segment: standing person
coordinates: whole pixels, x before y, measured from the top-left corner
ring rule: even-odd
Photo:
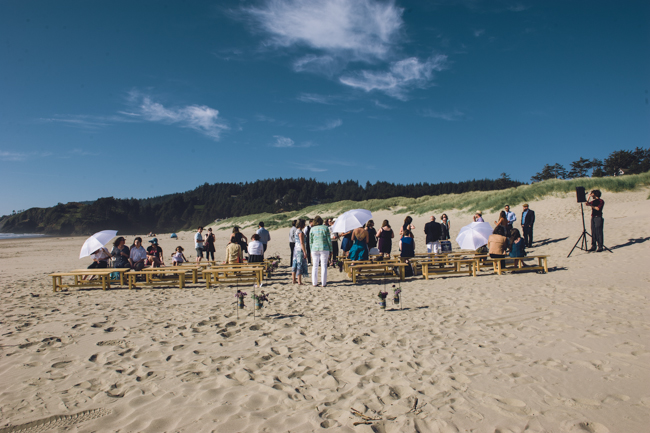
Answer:
[[[378,241],[378,248],[381,254],[387,256],[385,257],[390,257],[392,246],[392,240],[394,237],[394,233],[392,229],[389,224],[388,220],[384,220],[380,229],[377,235]]]
[[[426,238],[427,253],[431,253],[438,254],[441,250],[441,245],[439,241],[442,235],[442,225],[436,222],[436,218],[432,215],[430,218],[430,222],[426,223],[424,227],[424,231]]]
[[[205,256],[206,260],[210,260],[214,261],[215,246],[214,245],[216,238],[212,231],[212,228],[208,228],[208,232],[204,239],[204,244],[203,248],[205,252]]]
[[[498,221],[495,221],[495,226],[503,226],[506,231],[506,233],[504,233],[504,237],[505,236],[507,232],[507,228],[508,224],[507,217],[505,211],[501,211],[499,215],[499,217]]]
[[[304,232],[305,224],[305,220],[301,219],[296,224],[295,252],[294,250],[292,265],[292,283],[295,284],[303,285],[302,278],[303,275],[308,274],[308,263],[305,255],[307,250],[306,248],[307,238]]]
[[[147,249],[147,260],[153,267],[157,267],[164,266],[163,252],[162,248],[158,245],[158,241],[155,237],[149,241],[151,244]]]
[[[332,249],[331,240],[331,236],[328,227],[325,226],[321,217],[318,214],[313,220],[314,225],[311,229],[309,235],[309,241],[311,254],[313,262],[312,275],[312,282],[313,286],[317,286],[318,280],[318,269],[320,264],[321,270],[321,284],[324,288],[327,284],[327,267],[329,255]]]
[[[292,220],[292,225],[289,232],[290,256],[291,254],[290,261],[292,264],[293,262],[293,257],[294,255],[295,243],[296,225],[298,221],[296,220]]]
[[[440,239],[443,240],[449,240],[450,238],[450,222],[446,214],[442,214],[441,219],[441,235]]]
[[[260,222],[258,226],[259,227],[256,233],[259,237],[259,241],[263,244],[263,252],[265,253],[267,249],[267,245],[271,238],[269,231],[264,228],[264,222]]]
[[[249,256],[248,261],[250,263],[263,262],[264,248],[260,235],[256,233],[252,235],[251,239],[252,239],[248,246],[248,252]]]
[[[338,242],[339,234],[333,231],[333,227],[334,223],[333,219],[329,219],[328,224],[331,237],[332,249],[332,253],[329,260],[331,266],[336,266],[338,259],[339,249]]]
[[[510,233],[513,227],[513,224],[516,220],[516,216],[515,212],[511,212],[510,210],[510,206],[509,205],[505,205],[504,210],[505,210],[507,223],[506,232],[507,236],[510,236]]]
[[[339,236],[342,236],[341,247],[340,246],[341,251],[345,254],[342,254],[347,257],[352,246],[352,230],[343,233]]]
[[[532,248],[533,238],[533,226],[535,222],[535,212],[529,209],[528,203],[523,204],[523,211],[521,219],[522,229],[525,243],[525,247]]]
[[[113,248],[111,252],[111,256],[115,258],[114,268],[130,268],[130,261],[129,263],[130,253],[129,248],[125,244],[125,237],[118,237],[113,244]]]
[[[353,230],[351,237],[353,244],[349,252],[349,256],[350,260],[358,261],[361,260],[368,260],[369,256],[368,246],[369,234],[367,230],[362,227],[360,227]]]
[[[141,237],[136,237],[134,240],[134,245],[130,248],[130,252],[129,261],[132,269],[139,271],[143,269],[145,265],[145,261],[147,257],[147,253],[142,245],[142,241]]]
[[[202,235],[203,227],[199,226],[197,230],[197,232],[194,237],[195,243],[196,256],[196,260],[197,264],[200,263],[200,262],[203,257],[203,252],[204,240]]]
[[[232,232],[230,240],[231,243],[234,242],[239,244],[242,250],[242,252],[247,252],[248,242],[248,240],[244,234],[240,232],[240,231],[238,226],[234,226],[232,230]]]
[[[368,233],[369,237],[368,238],[368,248],[371,249],[377,247],[377,232],[375,228],[374,227],[374,222],[371,218],[366,224],[366,229]]]
[[[415,227],[412,223],[412,218],[411,216],[407,216],[404,221],[404,223],[400,230],[400,236],[403,236],[405,230],[408,230],[412,232],[415,228]]]
[[[311,230],[314,225],[314,219],[309,219],[309,223],[302,230],[305,235],[306,242],[307,256],[307,260],[310,265],[312,262],[311,251],[310,242],[309,244],[310,234]]]
[[[587,251],[594,252],[592,251],[603,252],[604,238],[603,227],[604,229],[603,209],[605,202],[601,198],[601,190],[592,190],[589,195],[586,205],[592,207],[591,222],[592,237],[591,244],[591,248]]]

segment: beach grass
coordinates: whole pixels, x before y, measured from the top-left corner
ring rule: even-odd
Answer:
[[[630,191],[650,186],[650,171],[642,174],[599,178],[582,178],[567,180],[554,179],[503,190],[489,191],[481,191],[414,198],[399,197],[361,201],[342,201],[310,206],[297,211],[274,214],[266,213],[231,218],[220,221],[216,227],[221,230],[229,229],[236,225],[242,228],[256,226],[259,221],[264,221],[266,228],[271,230],[290,226],[293,219],[305,219],[319,215],[324,218],[335,217],[350,209],[362,208],[372,211],[391,210],[395,213],[418,215],[443,212],[454,209],[473,213],[477,211],[497,211],[507,204],[514,206],[552,196],[561,196],[575,192],[575,187],[582,186],[587,190],[598,189],[611,192]]]

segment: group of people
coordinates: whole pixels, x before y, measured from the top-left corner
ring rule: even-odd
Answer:
[[[226,248],[226,257],[225,264],[244,263],[244,253],[248,253],[248,262],[262,262],[264,259],[264,254],[267,249],[268,243],[271,239],[270,233],[265,227],[264,222],[259,222],[257,232],[251,236],[250,244],[247,237],[242,233],[237,226],[233,227],[232,233]],[[212,232],[212,228],[208,228],[208,233],[203,237],[203,227],[199,226],[194,236],[195,247],[196,251],[196,262],[200,263],[205,252],[207,260],[214,261],[215,245],[215,236]]]
[[[100,248],[92,253],[91,257],[93,261],[88,268],[108,268],[109,261],[113,260],[113,268],[125,268],[137,270],[141,270],[146,267],[156,267],[165,266],[163,255],[163,251],[155,237],[148,241],[151,245],[146,249],[142,246],[142,237],[135,237],[133,243],[130,247],[126,245],[126,238],[121,236],[115,239],[112,250],[110,252],[104,247]],[[174,265],[181,263],[186,260],[183,254],[184,249],[179,245],[172,255],[172,261]]]

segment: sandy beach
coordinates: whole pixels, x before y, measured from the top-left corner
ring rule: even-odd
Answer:
[[[163,432],[306,432],[327,429],[338,432],[643,432],[650,426],[650,318],[648,300],[650,281],[649,189],[616,194],[605,191],[605,244],[614,252],[588,253],[578,250],[566,258],[583,229],[574,194],[550,197],[529,204],[536,214],[534,254],[549,254],[549,274],[531,272],[498,276],[483,270],[476,278],[465,276],[435,277],[427,281],[419,276],[402,283],[404,309],[379,310],[377,290],[391,287],[395,280],[353,283],[331,267],[326,289],[290,284],[288,229],[273,231],[268,253],[283,257],[279,272],[266,284],[272,303],[254,318],[251,299],[237,319],[233,286],[207,289],[201,283],[184,289],[89,289],[52,293],[50,273],[87,267],[91,259],[77,259],[84,238],[39,238],[0,241],[1,320],[0,325],[0,432],[74,431]],[[167,234],[158,235],[167,262],[176,245],[182,245],[189,259],[193,252],[193,232],[183,232],[176,241]],[[461,227],[471,222],[471,214],[449,210],[453,240]],[[425,250],[423,228],[430,215],[414,217],[417,252]],[[405,215],[384,211],[373,213],[376,224],[387,218],[397,231]],[[222,259],[230,232],[217,227],[217,259]],[[485,211],[484,219],[492,224],[498,215]],[[363,425],[364,418],[352,413],[351,408],[373,420]],[[521,218],[520,204],[512,209]]]

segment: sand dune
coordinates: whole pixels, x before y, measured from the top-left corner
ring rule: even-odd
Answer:
[[[418,277],[403,282],[403,308],[378,309],[376,291],[393,286],[393,281],[353,284],[336,270],[328,272],[331,282],[325,289],[290,284],[289,268],[283,265],[267,286],[272,303],[254,318],[251,304],[237,316],[233,286],[207,290],[200,284],[185,289],[87,290],[52,293],[48,273],[85,267],[90,261],[77,259],[83,238],[20,239],[0,241],[1,324],[0,399],[3,432],[71,431],[300,432],[326,429],[339,432],[642,432],[650,425],[650,321],[648,305],[650,235],[648,190],[615,194],[605,192],[605,242],[615,253],[588,254],[578,250],[565,258],[581,232],[580,209],[572,196],[553,197],[530,203],[537,215],[534,253],[550,255],[548,274],[526,273],[519,274],[439,277],[426,281]],[[288,230],[273,231],[269,253],[279,252],[288,262]],[[192,233],[181,233],[179,241],[159,236],[167,257],[178,244],[193,252]],[[460,212],[450,212],[453,238],[472,217]],[[422,252],[426,215],[415,219],[417,249]],[[375,221],[388,218],[397,229],[403,215],[377,211]],[[217,257],[222,257],[229,231],[218,231]],[[353,414],[351,408],[371,419],[368,424]],[[486,221],[493,222],[497,215],[486,215]]]

